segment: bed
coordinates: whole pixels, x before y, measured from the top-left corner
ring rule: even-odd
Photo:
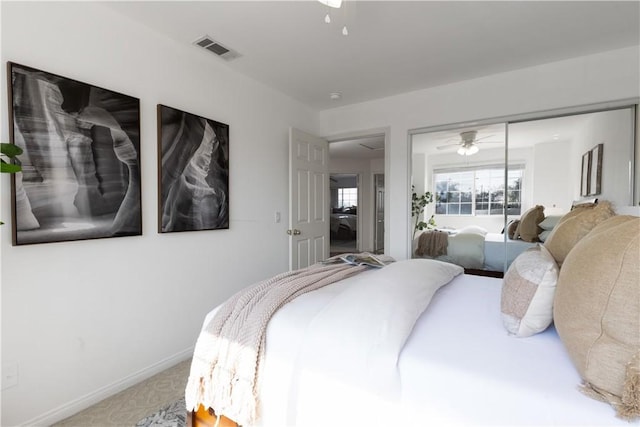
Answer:
[[[538,243],[511,239],[503,233],[489,233],[479,227],[470,226],[460,230],[448,230],[443,232],[447,234],[448,244],[446,254],[433,257],[419,250],[419,242],[421,235],[414,239],[413,246],[414,258],[431,258],[460,265],[464,268],[500,272],[505,271],[505,256],[507,269],[516,257],[530,247],[534,247]],[[425,233],[432,233],[431,230]]]
[[[501,279],[463,274],[460,266],[433,260],[414,259],[397,262],[381,269],[371,269],[296,298],[276,312],[266,330],[266,350],[258,386],[259,416],[255,422],[244,426],[330,426],[524,425],[630,425],[615,417],[612,407],[587,397],[577,390],[580,378],[554,328],[528,338],[518,338],[508,335],[501,322],[500,311]],[[214,425],[211,413],[201,407],[189,415],[191,426]],[[433,274],[445,282],[429,292],[420,290],[425,276]],[[416,296],[407,295],[398,289],[411,287]],[[426,302],[426,310],[413,303],[416,298]],[[215,313],[214,309],[205,320],[205,326]]]
[[[536,246],[538,243],[527,242],[519,239],[514,240],[507,237],[505,242],[505,234],[495,233],[486,233],[483,246],[484,262],[483,269],[491,271],[505,271],[505,243],[506,245],[506,268],[508,268],[516,257],[527,249]]]
[[[341,237],[352,238],[357,231],[357,211],[355,208],[337,209],[336,207],[330,215],[330,231],[332,235]]]

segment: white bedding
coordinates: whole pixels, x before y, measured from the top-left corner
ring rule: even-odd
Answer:
[[[474,269],[482,269],[490,271],[505,271],[505,256],[507,263],[507,268],[517,256],[528,248],[532,247],[538,244],[519,240],[506,239],[506,252],[505,249],[505,235],[500,233],[479,233],[471,231],[463,233],[459,232],[448,235],[448,241],[447,254],[436,257],[435,259],[460,265],[465,268]],[[417,246],[418,238],[413,241],[413,251],[414,255]]]
[[[484,248],[485,232],[481,232],[474,230],[467,231],[464,229],[456,233],[448,236],[448,241],[447,254],[437,257],[436,259],[460,265],[465,268],[476,269],[483,269],[485,261]]]
[[[487,233],[484,242],[484,269],[492,271],[507,271],[504,269],[505,253],[505,235],[500,233]],[[520,253],[524,252],[528,248],[536,246],[539,243],[526,242],[522,240],[513,240],[507,238],[506,245],[506,252],[507,268]]]
[[[272,319],[268,327],[266,355],[260,388],[261,418],[257,425],[273,427],[291,426],[488,425],[629,425],[615,418],[610,406],[582,395],[577,389],[580,380],[554,330],[525,339],[508,336],[500,321],[500,279],[461,275],[436,292],[429,306],[419,317],[404,346],[402,336],[388,340],[388,333],[413,316],[416,304],[383,303],[395,291],[376,286],[381,293],[354,302],[351,297],[343,298],[354,286],[361,287],[386,269],[372,270],[299,297],[280,310]],[[416,279],[396,270],[393,275],[399,283]],[[370,322],[379,334],[366,332],[359,328]],[[373,343],[365,344],[363,334],[373,337]],[[389,363],[397,350],[397,363]]]
[[[615,417],[613,409],[608,405],[584,396],[577,388],[581,381],[553,327],[540,334],[525,338],[517,338],[507,335],[500,320],[500,301],[501,279],[465,275],[455,279],[437,293],[428,309],[419,319],[404,349],[399,361],[403,393],[402,403],[409,419],[409,425],[426,425],[415,420],[429,420],[430,425],[569,425],[576,426],[631,425]]]

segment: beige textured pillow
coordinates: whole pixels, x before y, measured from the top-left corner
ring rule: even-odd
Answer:
[[[544,208],[541,204],[529,209],[521,216],[519,225],[518,225],[514,235],[514,239],[520,238],[521,240],[529,242],[534,242],[538,241],[538,234],[542,231],[538,225],[544,220]]]
[[[597,205],[585,207],[577,207],[565,215],[554,228],[549,236],[545,240],[544,245],[549,251],[560,267],[572,248],[598,224],[603,221],[615,215],[611,203],[604,201]]]
[[[640,217],[626,216],[615,216],[600,223],[570,251],[560,272],[554,305],[554,320],[557,331],[583,380],[584,389],[596,397],[612,404],[621,418],[632,419],[640,416]]]
[[[543,331],[550,325],[553,319],[553,303],[559,268],[551,255],[543,246],[537,245],[536,247],[530,248],[519,255],[510,266],[504,277],[501,298],[501,310],[503,323],[508,332],[519,337],[527,337]]]

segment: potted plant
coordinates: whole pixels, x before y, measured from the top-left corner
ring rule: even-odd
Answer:
[[[417,193],[415,191],[415,186],[412,185],[412,218],[415,218],[414,223],[414,227],[412,239],[415,238],[415,235],[418,230],[423,230],[426,228],[432,228],[436,226],[434,216],[433,214],[428,221],[429,222],[421,221],[420,218],[423,213],[425,208],[428,204],[433,202],[433,194],[428,191],[418,197]]]

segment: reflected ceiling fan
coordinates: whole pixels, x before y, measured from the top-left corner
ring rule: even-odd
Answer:
[[[439,150],[458,147],[457,153],[463,156],[475,155],[479,150],[478,144],[490,144],[503,143],[499,141],[483,141],[487,138],[494,136],[495,135],[489,135],[481,138],[477,138],[477,130],[466,131],[460,132],[460,140],[457,142],[436,147]]]

